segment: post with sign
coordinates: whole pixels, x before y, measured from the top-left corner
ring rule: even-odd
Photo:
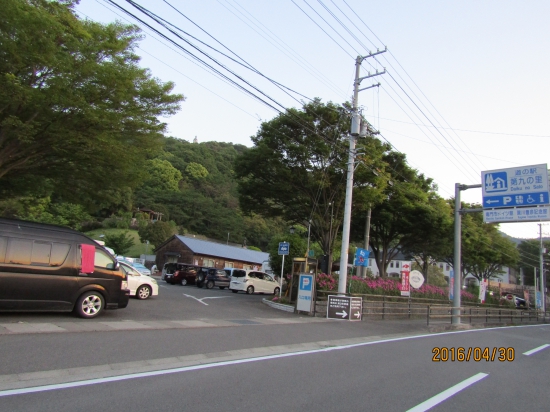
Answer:
[[[411,265],[410,263],[406,263],[402,265],[401,276],[401,296],[406,296],[410,297],[410,285],[409,278]]]
[[[327,312],[327,319],[347,320],[354,321],[360,321],[362,318],[362,297],[354,297],[338,295],[328,295]]]
[[[296,308],[297,311],[304,311],[309,313],[313,312],[314,299],[315,293],[315,274],[300,274]]]
[[[284,274],[284,263],[285,255],[289,255],[289,243],[287,242],[280,242],[279,245],[278,250],[278,254],[283,256],[282,257],[282,264],[281,271],[279,297],[280,299],[282,295],[283,278]]]

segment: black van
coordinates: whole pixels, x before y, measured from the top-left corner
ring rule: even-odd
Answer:
[[[121,271],[115,258],[92,239],[72,229],[46,224],[10,219],[0,218],[0,311],[74,311],[83,318],[92,318],[98,315],[105,309],[125,308],[129,300],[129,293],[126,275]]]

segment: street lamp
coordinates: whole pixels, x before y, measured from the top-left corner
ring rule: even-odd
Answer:
[[[295,232],[295,227],[293,226],[291,226],[289,230],[290,234],[294,234]]]

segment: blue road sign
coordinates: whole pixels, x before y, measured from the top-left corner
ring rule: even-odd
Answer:
[[[536,192],[530,193],[503,195],[483,196],[483,208],[497,208],[506,207],[525,206],[544,205],[549,204],[550,198],[548,192]]]
[[[289,253],[289,243],[287,242],[279,242],[278,253],[280,255],[288,255]]]
[[[483,203],[483,208],[493,208],[514,207],[544,205],[549,204],[550,200],[548,182],[548,173],[547,164],[535,165],[488,171],[483,171],[481,175],[482,179]]]

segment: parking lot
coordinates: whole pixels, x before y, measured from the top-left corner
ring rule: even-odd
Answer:
[[[159,285],[159,295],[142,301],[132,297],[126,309],[108,310],[96,318],[92,319],[81,319],[70,313],[0,313],[0,324],[25,322],[50,322],[93,323],[127,321],[147,322],[154,321],[180,321],[208,319],[213,321],[236,320],[244,320],[254,318],[290,318],[295,315],[273,309],[262,303],[262,299],[272,295],[255,294],[250,295],[240,292],[236,294],[226,289],[221,290],[217,288],[210,289],[200,288],[194,285],[186,286],[170,285],[156,277]]]

